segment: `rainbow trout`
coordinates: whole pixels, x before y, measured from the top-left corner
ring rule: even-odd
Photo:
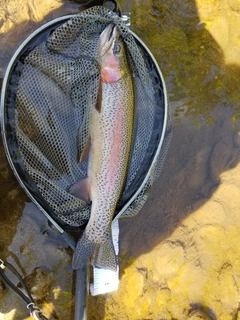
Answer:
[[[73,259],[73,268],[77,269],[86,264],[91,255],[91,265],[98,267],[116,270],[117,266],[116,257],[112,241],[111,226],[117,203],[123,190],[124,185],[126,178],[131,147],[133,128],[134,106],[134,96],[132,79],[128,65],[124,45],[122,41],[117,27],[110,23],[100,35],[100,43],[99,47],[101,74],[101,80],[97,105],[93,112],[90,125],[90,146],[85,148],[89,150],[88,177],[85,186],[85,191],[87,190],[89,200],[92,202],[90,219],[81,238],[78,242]],[[81,194],[82,183],[80,182],[72,186],[70,191],[73,195],[84,198]]]

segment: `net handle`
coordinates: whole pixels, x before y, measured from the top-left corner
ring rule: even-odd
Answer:
[[[27,309],[28,309],[30,314],[34,319],[39,320],[48,320],[44,315],[42,310],[36,305],[29,290],[26,286],[22,278],[16,269],[13,265],[0,259],[0,278],[6,286],[15,292],[27,305]],[[5,275],[4,270],[8,269],[20,282],[24,290],[25,290],[26,294],[21,290]]]

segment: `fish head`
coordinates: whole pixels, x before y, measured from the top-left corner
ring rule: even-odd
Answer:
[[[101,80],[104,82],[110,83],[115,82],[122,78],[125,75],[127,66],[126,61],[126,57],[125,53],[124,44],[121,38],[120,32],[118,31],[117,27],[110,23],[103,31],[100,36],[99,52],[100,56]]]

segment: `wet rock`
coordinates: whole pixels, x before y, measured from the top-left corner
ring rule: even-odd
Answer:
[[[6,285],[0,280],[0,299],[2,299],[5,295],[7,291]]]
[[[30,291],[34,299],[38,300],[42,300],[50,291],[52,287],[53,283],[53,274],[48,271],[42,268],[36,268],[30,273],[32,274],[27,275],[23,280],[25,284]],[[21,283],[17,286],[21,287]]]
[[[216,143],[211,154],[209,164],[210,162],[210,173],[213,180],[214,181],[219,181],[221,173],[226,170],[229,163],[231,159],[232,151],[232,149],[229,145],[222,141],[218,142],[220,143]]]
[[[199,310],[195,310],[191,312],[188,316],[186,320],[211,320],[213,319],[204,312]]]
[[[28,255],[32,252],[31,251],[29,247],[25,245],[21,245],[20,247],[20,251],[22,255]]]
[[[235,133],[234,138],[234,144],[237,145],[235,146],[239,148],[240,144],[240,132],[239,131]]]
[[[126,271],[126,273],[124,276],[124,277],[126,281],[126,285],[127,293],[123,301],[126,304],[133,307],[138,298],[142,296],[143,292],[144,284],[144,275],[140,272],[130,272]]]
[[[235,13],[240,13],[240,5],[239,1],[235,0],[228,0],[228,2],[227,0],[228,4],[232,11],[237,12]]]

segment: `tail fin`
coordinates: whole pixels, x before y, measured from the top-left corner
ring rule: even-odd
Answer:
[[[91,256],[91,264],[95,267],[113,270],[113,271],[117,271],[117,259],[114,248],[112,238],[111,232],[108,233],[105,240],[102,244],[98,244],[91,242],[87,239],[86,233],[85,231],[77,244],[73,257],[72,265],[73,269],[78,269],[82,267],[87,265],[89,259]]]
[[[111,232],[109,232],[104,243],[101,244],[96,247],[93,255],[91,259],[91,264],[96,267],[100,268],[109,269],[113,271],[117,271],[117,256],[116,256],[113,244]]]
[[[85,231],[82,236],[79,240],[76,247],[73,257],[72,266],[73,269],[79,269],[87,265],[89,259],[96,247],[96,244],[88,240]]]

